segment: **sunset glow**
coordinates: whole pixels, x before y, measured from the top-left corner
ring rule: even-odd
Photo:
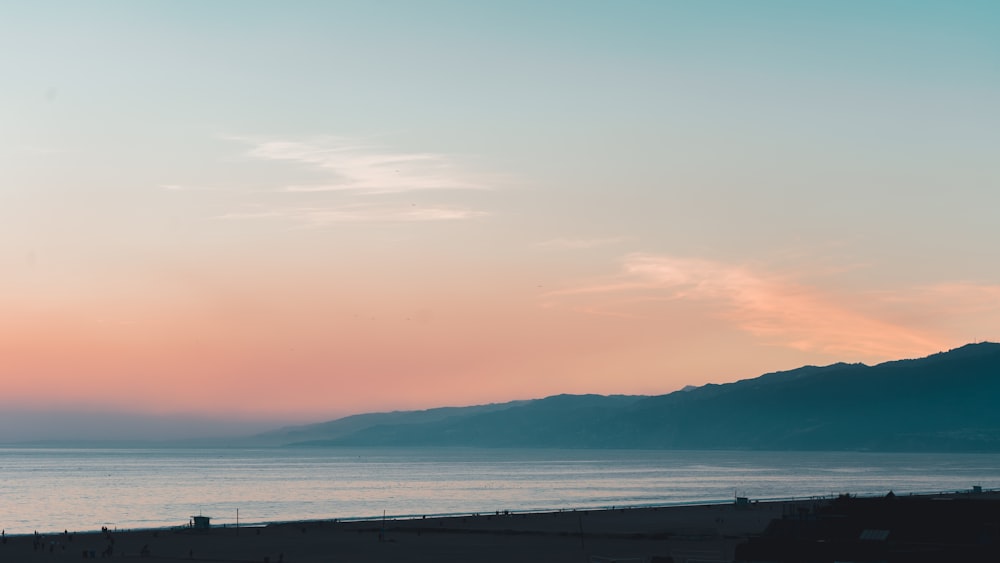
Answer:
[[[869,363],[926,355],[978,340],[1000,340],[1000,168],[997,163],[1000,122],[1000,12],[994,3],[704,3],[156,2],[21,4],[0,7],[0,60],[5,83],[0,100],[0,408],[209,415],[249,420],[316,421],[357,412],[497,402],[563,393],[662,394],[690,385],[737,380],[806,364]]]

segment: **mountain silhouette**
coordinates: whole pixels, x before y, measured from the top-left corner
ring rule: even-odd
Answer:
[[[721,385],[711,384],[659,396],[560,395],[541,399],[480,406],[358,415],[324,423],[280,430],[263,435],[269,442],[300,446],[364,446],[397,447],[435,446],[547,448],[734,449],[916,451],[1000,451],[1000,347],[998,343],[978,343],[919,359],[892,361],[873,366],[840,363],[822,367],[808,366]]]

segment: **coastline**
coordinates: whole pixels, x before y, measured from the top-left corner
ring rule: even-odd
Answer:
[[[435,517],[305,521],[235,527],[154,529],[64,534],[6,536],[0,547],[1,560],[32,562],[101,557],[116,559],[146,559],[168,562],[188,561],[302,563],[326,561],[415,562],[469,561],[496,562],[520,561],[571,562],[611,560],[657,561],[696,559],[710,561],[732,561],[736,546],[763,532],[773,520],[796,514],[814,513],[829,504],[833,499],[818,499],[606,509]],[[1000,498],[1000,493],[986,492],[976,495],[960,492],[916,498]]]
[[[187,523],[189,515],[210,515],[214,525],[235,523],[237,508],[243,525],[379,516],[449,516],[503,510],[535,512],[602,509],[614,506],[666,506],[691,503],[732,502],[734,493],[760,500],[808,499],[845,493],[879,496],[891,489],[901,494],[964,490],[973,484],[999,489],[1000,455],[861,454],[829,452],[648,452],[476,450],[366,450],[289,452],[269,450],[131,450],[6,452],[0,472],[5,488],[0,524],[9,533],[84,531],[107,526],[118,530],[167,529]]]
[[[147,559],[169,562],[191,561],[308,563],[333,560],[382,562],[501,561],[588,561],[592,556],[648,559],[681,551],[708,555],[721,560],[730,560],[736,544],[749,535],[762,531],[770,521],[795,503],[759,503],[744,511],[730,505],[706,505],[546,512],[375,520],[293,522],[249,527],[215,527],[205,530],[192,528],[76,533],[41,536],[37,545],[34,536],[8,536],[6,543],[0,546],[0,559],[26,562],[81,558],[84,553],[100,558],[111,545],[110,559]]]

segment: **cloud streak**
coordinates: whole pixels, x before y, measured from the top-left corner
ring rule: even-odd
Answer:
[[[173,184],[161,184],[157,187],[162,190],[174,192],[217,192],[234,191],[230,188],[219,187],[211,186],[189,185]]]
[[[256,198],[267,198],[253,203],[245,201],[243,207],[214,217],[227,220],[284,219],[312,227],[341,223],[408,223],[467,220],[488,215],[483,212],[455,202],[425,203],[418,205],[412,196],[415,192],[488,189],[482,184],[476,182],[447,155],[423,152],[401,152],[343,137],[321,136],[295,140],[253,137],[223,137],[250,146],[245,155],[253,159],[298,165],[321,175],[316,183],[276,183],[272,187],[255,189]],[[165,184],[160,188],[171,191],[198,191],[196,186]]]
[[[953,343],[935,330],[921,329],[899,321],[891,310],[893,301],[919,306],[932,306],[938,314],[984,314],[997,309],[1000,287],[969,284],[945,284],[889,294],[868,293],[860,296],[843,296],[799,283],[792,278],[767,272],[757,268],[702,259],[631,253],[623,261],[621,273],[605,281],[548,293],[551,299],[582,301],[585,305],[576,308],[612,315],[620,309],[654,301],[682,301],[700,306],[704,314],[714,315],[770,343],[802,350],[840,355],[849,354],[875,359],[910,357],[943,350]]]
[[[401,193],[432,190],[466,190],[487,188],[461,169],[452,157],[443,154],[424,152],[400,152],[342,137],[322,136],[303,140],[258,139],[246,137],[230,137],[229,139],[249,144],[248,156],[264,160],[292,162],[322,170],[329,175],[328,180],[314,184],[293,184],[282,186],[279,191],[292,192],[325,192],[346,191],[373,194]]]
[[[375,223],[449,221],[469,219],[485,215],[485,213],[465,208],[453,206],[402,206],[366,204],[348,204],[339,206],[323,207],[319,206],[313,207],[285,207],[251,210],[243,212],[229,213],[216,217],[220,219],[240,220],[245,219],[265,219],[270,218],[291,220],[314,226],[321,226],[339,223]]]

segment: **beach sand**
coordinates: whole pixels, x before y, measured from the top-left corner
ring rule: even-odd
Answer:
[[[170,562],[191,561],[297,563],[330,562],[573,562],[624,560],[648,561],[654,557],[673,556],[675,561],[732,561],[735,545],[764,530],[771,520],[799,507],[810,508],[820,501],[754,503],[747,507],[724,505],[636,508],[500,515],[491,513],[473,516],[395,520],[374,520],[348,522],[322,521],[276,524],[258,527],[152,530],[58,534],[37,538],[30,536],[8,536],[0,548],[0,562],[88,560],[91,550],[99,560],[113,539],[112,559],[144,559]]]

